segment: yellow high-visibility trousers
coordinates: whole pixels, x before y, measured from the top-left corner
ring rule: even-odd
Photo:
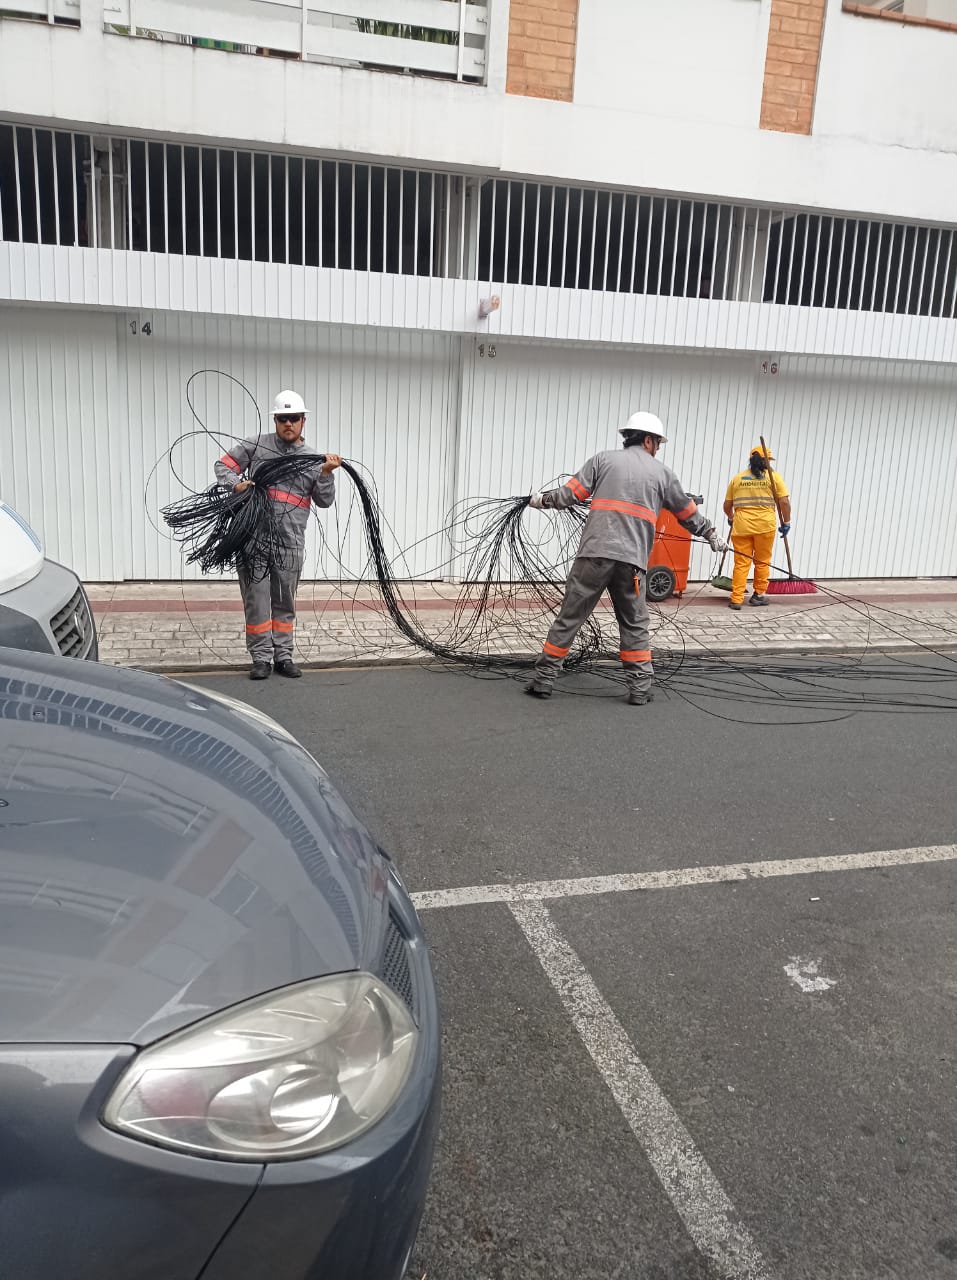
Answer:
[[[775,531],[759,534],[738,534],[732,530],[731,540],[734,551],[734,565],[732,579],[731,602],[739,604],[743,603],[752,561],[754,565],[754,593],[761,596],[766,592],[770,576],[770,565],[775,536]]]

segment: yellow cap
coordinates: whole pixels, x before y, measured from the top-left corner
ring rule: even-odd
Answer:
[[[752,448],[748,456],[755,454],[766,457],[767,460],[775,461],[775,457],[770,453],[769,449],[765,450],[760,444],[756,444]]]

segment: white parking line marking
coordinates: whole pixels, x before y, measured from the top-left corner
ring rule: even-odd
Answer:
[[[541,901],[510,902],[510,910],[518,922],[592,1058],[697,1248],[712,1261],[719,1275],[728,1280],[769,1280],[770,1276],[758,1248],[684,1126],[636,1052],[627,1035],[577,955],[558,930],[546,906]]]
[[[786,876],[883,868],[957,860],[957,844],[951,844],[855,854],[781,860],[770,860],[649,872],[629,873],[561,880],[493,884],[417,892],[411,895],[418,910],[437,909],[505,902],[510,903],[647,890],[654,890]]]

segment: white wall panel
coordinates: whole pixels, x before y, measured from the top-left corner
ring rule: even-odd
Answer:
[[[814,108],[814,133],[826,138],[837,135],[866,138],[872,143],[920,149],[926,152],[953,152],[957,107],[950,87],[954,55],[951,38],[937,29],[895,22],[863,21],[856,15],[844,12],[836,1],[827,20]]]
[[[592,0],[580,8],[576,32],[575,106],[610,108],[647,117],[661,115],[663,102],[673,104],[676,114],[705,126],[727,124],[743,130],[753,128],[759,115],[763,62],[766,48],[769,6],[732,0],[679,0],[663,5],[654,0],[632,0],[623,6],[618,0]]]
[[[750,405],[754,380],[755,357],[612,351],[536,346],[501,341],[494,344],[495,358],[480,354],[477,343],[465,375],[466,413],[461,450],[460,486],[466,493],[502,495],[527,493],[555,481],[560,474],[573,472],[594,452],[620,447],[617,431],[631,413],[643,408],[658,414],[668,427],[669,439],[660,456],[675,471],[689,493],[704,495],[704,510],[720,526],[724,486],[748,445]],[[695,548],[692,575],[704,577],[714,560],[706,549]]]
[[[234,383],[210,373],[194,382],[196,411],[216,438],[205,435],[190,414],[184,390],[191,373],[205,368],[224,371],[243,382],[259,403],[265,430],[272,430],[268,410],[277,391],[288,387],[302,391],[310,411],[306,441],[319,451],[333,450],[364,465],[377,484],[379,497],[394,534],[389,550],[412,548],[405,562],[394,563],[398,576],[424,576],[447,558],[445,540],[440,534],[451,497],[452,422],[458,395],[452,340],[432,335],[298,325],[257,320],[229,320],[157,313],[149,337],[126,330],[121,358],[126,367],[132,444],[130,475],[133,577],[162,579],[183,577],[184,567],[179,548],[158,525],[158,509],[190,488],[201,489],[213,483],[212,464],[234,436],[253,437],[259,429],[253,404]],[[308,577],[367,577],[365,542],[352,482],[340,472],[336,507],[312,520],[304,573]],[[164,459],[176,439],[188,430],[200,432],[173,451],[172,462],[181,485]],[[147,481],[158,458],[146,499]],[[343,566],[336,560],[342,545]]]
[[[951,494],[957,462],[957,371],[948,366],[914,365],[898,361],[825,360],[790,357],[783,359],[778,377],[759,379],[754,422],[766,426],[764,433],[794,494],[794,547],[801,571],[824,577],[885,577],[950,576],[957,574],[957,512]]]
[[[497,338],[746,351],[887,359],[957,361],[957,319],[668,296],[651,296],[293,266],[281,264],[18,243],[0,240],[0,301],[187,313],[404,329],[456,334],[484,334]],[[493,294],[500,296],[501,306],[489,319],[479,320],[479,301]]]
[[[5,306],[0,311],[0,495],[31,523],[42,538],[47,556],[67,564],[88,580],[121,580],[130,569],[127,504],[129,462],[124,408],[118,401],[115,317],[107,314]]]
[[[957,509],[949,492],[957,465],[957,371],[950,367],[890,362],[783,357],[777,375],[763,374],[761,357],[699,353],[594,351],[586,348],[554,348],[498,340],[493,359],[472,350],[463,375],[465,408],[459,482],[464,493],[525,494],[576,468],[594,451],[618,447],[617,429],[631,412],[643,407],[661,415],[670,433],[660,459],[676,471],[688,491],[705,495],[705,512],[723,529],[722,503],[729,478],[746,466],[748,450],[763,433],[793,494],[793,547],[796,571],[814,577],[953,576],[957,571]],[[691,577],[710,577],[715,560],[702,548],[695,548]],[[775,549],[775,564],[786,563],[780,542]]]

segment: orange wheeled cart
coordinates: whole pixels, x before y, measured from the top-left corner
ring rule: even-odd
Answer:
[[[655,540],[649,560],[646,587],[646,596],[649,601],[660,602],[673,595],[680,596],[687,589],[692,537],[677,521],[670,512],[662,510],[656,526]],[[703,496],[687,495],[699,505],[703,502]]]

